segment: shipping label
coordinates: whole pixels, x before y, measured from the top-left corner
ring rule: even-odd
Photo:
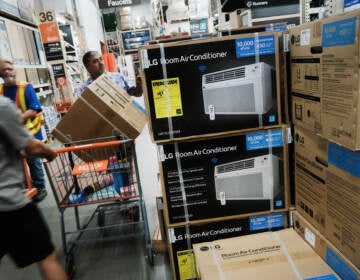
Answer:
[[[357,85],[357,81],[354,77],[354,74],[357,70],[358,66],[354,58],[343,58],[331,56],[327,56],[323,55],[322,71],[323,97],[322,108],[322,112],[326,112],[340,116],[348,119],[353,114],[352,109],[354,105],[354,89]]]

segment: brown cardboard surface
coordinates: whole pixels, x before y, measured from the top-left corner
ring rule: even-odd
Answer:
[[[146,122],[146,118],[145,114],[132,104],[131,97],[119,87],[109,78],[104,74],[88,86],[80,97],[72,106],[67,114],[60,121],[52,133],[57,139],[63,142],[93,139],[103,137],[115,135],[113,133],[114,129],[119,131],[129,138],[134,139],[140,134]]]
[[[294,222],[294,228],[299,235],[309,244],[310,244],[317,254],[318,254],[326,261],[329,266],[333,268],[336,273],[343,279],[353,279],[355,280],[360,279],[360,269],[358,268],[347,258],[328,240],[314,227],[302,216],[295,210],[293,214]]]
[[[325,182],[327,166],[327,141],[314,133],[310,131],[297,126],[294,129],[295,163],[295,187],[296,209],[303,215],[323,233],[325,229],[325,224],[327,201],[327,194]]]
[[[327,188],[327,220],[325,236],[332,242],[360,269],[360,178],[354,176],[342,170],[331,165],[329,165],[329,169],[326,180]]]
[[[355,151],[360,149],[360,115],[357,109],[360,104],[359,93],[360,89],[359,72],[359,27],[360,13],[359,10],[337,15],[316,22],[305,24],[291,29],[291,55],[293,111],[293,119],[294,123],[316,131],[326,138],[332,141]]]
[[[356,174],[357,166],[359,166],[359,160],[358,153],[350,151],[335,145],[335,150],[333,144],[325,139],[311,132],[299,127],[295,127],[295,178],[296,200],[296,210],[302,215],[318,230],[328,239],[348,258],[356,265],[360,266],[360,187],[360,179]],[[333,163],[339,158],[340,164],[339,167]],[[340,166],[343,161],[345,166]],[[349,154],[344,153],[348,151]],[[349,169],[351,165],[352,170]]]
[[[201,279],[284,279],[304,279],[312,277],[328,275],[334,275],[335,279],[340,279],[334,272],[293,229],[286,229],[276,232],[266,232],[257,234],[202,243],[193,245],[198,273]]]

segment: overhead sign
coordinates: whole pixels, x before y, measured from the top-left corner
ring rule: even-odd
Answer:
[[[60,34],[56,20],[55,12],[51,10],[41,11],[37,13],[38,23],[40,33],[44,48],[47,61],[60,60],[64,58],[61,43],[61,39]]]
[[[297,0],[266,0],[268,1],[260,0],[255,0],[253,1],[246,1],[245,3],[247,8],[251,9],[252,8],[256,8],[271,7],[283,5],[299,4],[299,1]]]
[[[99,8],[101,9],[105,9],[115,7],[119,7],[128,6],[137,5],[141,3],[141,0],[98,0]]]

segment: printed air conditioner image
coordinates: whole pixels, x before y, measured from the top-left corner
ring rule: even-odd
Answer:
[[[280,158],[272,154],[269,154],[251,158],[232,162],[215,166],[214,175],[215,183],[216,199],[221,201],[232,200],[248,200],[273,199],[280,191],[280,172],[279,168],[283,168],[279,165]]]
[[[202,75],[202,90],[205,113],[210,115],[215,114],[263,114],[269,111],[275,103],[275,99],[273,95],[272,77],[273,67],[263,62],[256,63],[206,74]]]

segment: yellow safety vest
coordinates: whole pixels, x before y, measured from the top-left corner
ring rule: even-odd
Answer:
[[[27,111],[25,96],[25,90],[27,83],[23,81],[17,83],[17,87],[16,100],[15,102],[18,108],[23,112]],[[44,122],[44,118],[42,113],[40,112],[38,113],[37,113],[36,117],[32,119],[28,119],[25,124],[25,126],[29,131],[32,135],[34,135],[40,130],[41,126]],[[0,95],[4,95],[3,84],[0,84]]]

